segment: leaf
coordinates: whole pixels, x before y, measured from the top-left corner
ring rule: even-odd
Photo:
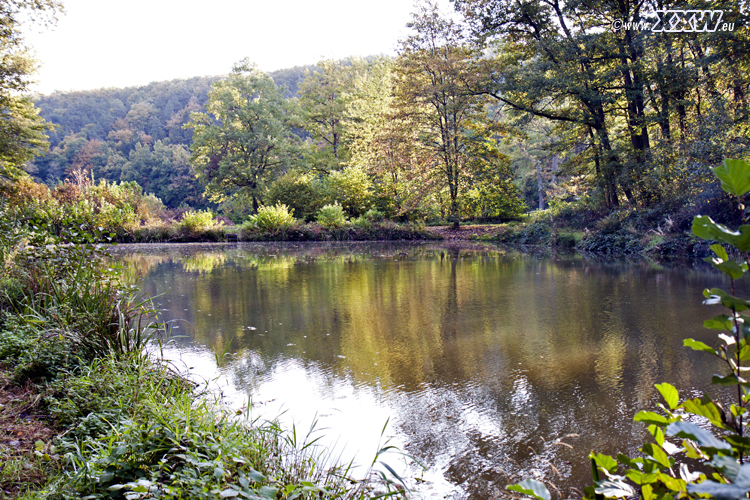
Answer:
[[[658,473],[658,479],[668,488],[673,491],[679,491],[684,490],[685,486],[685,482],[679,479],[673,478],[669,474],[663,473]]]
[[[660,384],[656,384],[655,387],[659,392],[662,396],[670,409],[674,410],[677,406],[679,402],[679,395],[677,389],[669,383],[664,383]]]
[[[621,481],[610,481],[602,481],[599,485],[595,487],[595,492],[606,497],[614,497],[618,498],[623,497],[629,497],[635,495],[635,490],[625,482]]]
[[[704,321],[704,327],[708,329],[725,330],[732,330],[733,324],[732,317],[722,314],[723,315],[718,315],[710,319]]]
[[[664,447],[665,439],[664,434],[662,430],[659,426],[651,424],[648,428],[649,432],[654,438],[658,445]]]
[[[632,481],[636,484],[641,485],[648,484],[652,483],[656,481],[658,477],[658,473],[644,473],[634,468],[626,471],[625,475]]]
[[[704,291],[704,296],[708,299],[704,301],[704,305],[715,305],[720,303],[725,307],[732,309],[736,312],[740,312],[749,308],[750,306],[747,301],[733,296],[722,290],[714,287],[713,289]]]
[[[721,243],[728,244],[744,252],[750,251],[750,226],[746,225],[740,226],[738,231],[733,231],[721,224],[715,223],[709,216],[697,216],[693,218],[692,230],[695,235],[703,239],[710,240],[715,240]]]
[[[710,169],[721,182],[721,186],[724,191],[737,197],[740,197],[750,191],[750,165],[743,160],[725,159],[720,166]]]
[[[608,455],[598,454],[594,459],[599,467],[601,467],[610,473],[614,473],[617,469],[618,465],[615,459]]]
[[[231,488],[229,488],[222,490],[218,495],[222,498],[226,498],[235,497],[239,495],[239,492]]]
[[[731,481],[735,481],[736,478],[740,471],[740,464],[735,458],[727,456],[718,455],[714,455],[712,459],[708,464],[714,468],[724,473]]]
[[[266,480],[266,478],[263,474],[259,472],[254,469],[250,468],[246,475],[247,478],[255,483],[260,483]]]
[[[101,484],[105,484],[113,480],[115,476],[114,473],[110,472],[104,472],[99,476],[98,483]]]
[[[270,499],[271,500],[275,499],[276,495],[277,495],[278,489],[270,486],[264,486],[259,489],[258,490],[259,495],[264,498]]]
[[[717,354],[716,350],[702,342],[693,340],[692,338],[687,338],[683,340],[683,345],[697,351],[702,351],[707,352],[713,354]]]
[[[654,497],[653,491],[653,487],[649,484],[648,484],[641,486],[641,491],[643,495],[643,500],[652,500]]]
[[[695,424],[688,422],[681,421],[670,424],[667,428],[667,434],[671,436],[680,437],[692,440],[696,442],[703,448],[710,448],[716,450],[731,450],[732,448],[729,444],[716,438],[712,433],[701,428]]]
[[[716,269],[731,277],[733,279],[740,279],[748,269],[746,263],[739,264],[733,261],[722,261],[715,257],[709,257],[703,260],[710,263]]]
[[[747,494],[748,488],[744,488],[734,484],[723,484],[708,480],[704,481],[704,482],[696,484],[688,484],[687,488],[689,493],[703,494],[707,494],[718,500],[735,500],[745,496]]]
[[[44,450],[45,446],[46,446],[43,440],[37,440],[35,443],[35,449],[36,451],[40,451]]]
[[[669,468],[673,465],[669,457],[664,450],[660,447],[651,443],[647,443],[642,447],[642,451],[651,457],[662,466],[665,468]]]
[[[665,425],[669,423],[668,419],[663,416],[658,414],[654,412],[645,411],[641,411],[634,416],[634,421],[641,422],[648,424],[659,425]]]
[[[736,477],[734,481],[736,485],[741,487],[750,489],[750,464],[745,464],[740,467],[739,472]]]
[[[718,335],[719,339],[723,341],[727,346],[730,346],[736,343],[736,341],[734,337],[727,335],[722,333]]]
[[[714,253],[717,257],[723,261],[725,261],[729,260],[728,254],[726,250],[722,245],[718,244],[713,244],[709,246],[711,247],[710,248]]]
[[[702,398],[695,398],[684,402],[682,406],[688,412],[697,415],[705,417],[718,427],[724,428],[725,424],[720,411],[712,401],[706,395]]]
[[[712,378],[712,384],[719,385],[727,386],[731,386],[739,384],[746,384],[747,382],[746,380],[740,377],[733,375],[722,376],[718,375],[714,375]]]
[[[507,490],[514,491],[530,496],[539,500],[551,500],[551,496],[546,486],[541,482],[531,479],[526,479],[517,484],[505,486]]]

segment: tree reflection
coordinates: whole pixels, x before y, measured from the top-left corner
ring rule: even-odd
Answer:
[[[654,382],[670,381],[683,391],[693,390],[715,367],[693,364],[693,354],[682,348],[682,338],[689,336],[711,342],[700,326],[712,311],[682,306],[695,303],[703,287],[714,285],[714,277],[701,271],[672,271],[638,263],[603,263],[579,258],[543,258],[524,256],[487,246],[393,245],[256,245],[178,250],[151,258],[130,254],[123,256],[125,264],[144,274],[143,285],[150,294],[164,293],[160,300],[167,319],[182,321],[191,334],[188,344],[207,346],[220,354],[229,346],[224,368],[237,387],[254,394],[292,368],[317,385],[321,399],[333,394],[366,392],[389,409],[409,452],[434,467],[474,498],[489,498],[502,491],[505,484],[523,477],[547,478],[563,489],[564,496],[589,482],[589,470],[582,458],[591,448],[605,453],[630,452],[645,430],[631,423],[632,415],[655,401]],[[573,449],[557,441],[570,433],[580,437],[564,439]]]

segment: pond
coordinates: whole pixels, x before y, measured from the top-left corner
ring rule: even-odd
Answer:
[[[251,401],[253,416],[279,419],[303,436],[314,421],[319,430],[313,433],[345,460],[356,455],[357,464],[371,462],[380,442],[388,440],[425,467],[423,471],[408,457],[392,453],[380,458],[405,475],[420,497],[488,499],[505,494],[504,485],[530,476],[554,484],[567,499],[590,483],[589,451],[633,454],[647,435],[645,427],[631,420],[640,409],[654,409],[659,398],[653,384],[669,381],[685,396],[709,389],[708,380],[722,368],[709,356],[682,347],[687,336],[715,345],[717,333],[702,329],[702,321],[719,312],[701,304],[703,288],[726,285],[721,276],[702,266],[668,269],[646,262],[603,262],[578,256],[539,257],[479,244],[238,244],[134,245],[115,248],[128,272],[139,276],[142,290],[154,296],[175,337],[164,352],[205,381],[216,378],[227,401],[239,408]]]

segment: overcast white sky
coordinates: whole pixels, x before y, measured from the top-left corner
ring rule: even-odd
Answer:
[[[36,92],[47,94],[55,90],[77,90],[144,85],[154,81],[224,74],[229,72],[234,62],[247,57],[265,71],[315,63],[322,58],[341,58],[353,55],[395,54],[398,39],[405,35],[414,0],[223,0],[202,1],[188,0],[63,0],[66,12],[53,29],[41,30],[36,26],[26,29],[26,40],[34,48],[41,65],[37,74]],[[438,0],[447,12],[451,9],[448,0]]]

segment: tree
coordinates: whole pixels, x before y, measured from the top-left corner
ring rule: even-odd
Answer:
[[[419,128],[414,128],[408,116],[401,116],[396,106],[394,92],[394,61],[389,58],[374,58],[358,71],[353,83],[352,97],[347,112],[350,122],[346,132],[349,137],[350,165],[362,169],[371,177],[378,208],[389,215],[405,216],[415,211],[429,193],[433,192],[439,183],[432,171],[435,157],[434,152],[419,140]]]
[[[190,122],[186,126],[194,131],[191,157],[198,179],[206,188],[207,194],[218,202],[239,194],[252,197],[253,212],[257,213],[266,185],[293,161],[294,147],[298,140],[290,128],[295,117],[290,102],[286,102],[271,77],[244,60],[234,67],[229,77],[214,84],[206,104],[206,113],[192,113]]]
[[[319,71],[305,71],[305,78],[299,86],[298,94],[305,129],[317,143],[317,153],[313,159],[315,169],[328,173],[338,170],[348,157],[344,133],[347,118],[346,111],[350,100],[354,66],[341,61],[323,60],[318,63]]]
[[[477,53],[465,43],[462,29],[454,21],[441,17],[436,4],[426,2],[418,6],[419,10],[408,25],[414,33],[401,42],[401,53],[396,65],[396,104],[401,118],[407,120],[419,133],[419,140],[435,153],[433,166],[448,189],[450,207],[449,216],[454,228],[459,228],[459,198],[462,185],[471,168],[475,154],[486,149],[470,147],[472,143],[478,141],[483,142],[501,130],[488,121],[485,109],[486,99],[471,90],[483,78],[475,62]],[[489,136],[469,132],[470,128],[485,131]]]
[[[35,68],[35,62],[23,43],[19,27],[21,15],[25,15],[48,24],[55,21],[55,13],[62,10],[61,4],[54,0],[4,0],[0,6],[0,181],[14,180],[25,174],[22,165],[48,148],[46,132],[50,127],[39,115],[30,98],[24,95],[28,90],[31,83],[30,76]]]
[[[492,83],[476,91],[489,93],[512,110],[554,121],[564,141],[555,149],[571,153],[571,164],[585,162],[607,207],[617,208],[624,197],[630,204],[653,205],[670,192],[679,197],[709,183],[708,166],[719,162],[723,154],[744,155],[750,144],[743,129],[748,119],[745,91],[747,87],[748,35],[744,28],[709,32],[666,33],[647,29],[613,29],[618,21],[656,23],[656,11],[675,9],[668,19],[679,19],[682,5],[672,1],[588,0],[572,2],[558,0],[454,0],[470,24],[486,57],[482,60]],[[748,19],[746,11],[730,0],[692,6],[724,12],[724,22],[743,27]]]

